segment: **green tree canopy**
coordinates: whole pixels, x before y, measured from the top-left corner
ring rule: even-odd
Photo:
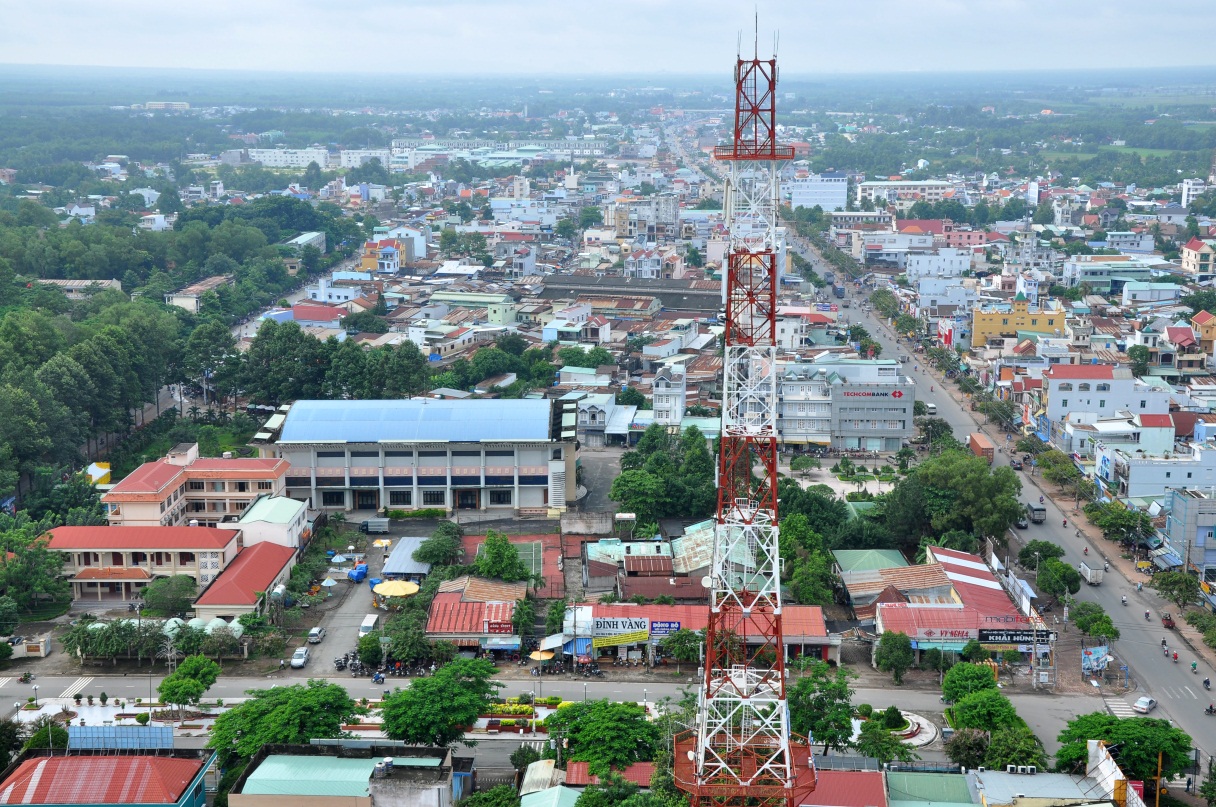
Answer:
[[[653,758],[659,739],[659,732],[655,725],[646,718],[641,706],[635,703],[595,700],[575,703],[564,706],[545,719],[551,736],[560,736],[566,741],[567,751],[566,758],[572,761],[587,761],[593,772],[603,775],[609,770],[623,768],[637,761],[647,761]]]
[[[858,754],[876,759],[883,763],[888,763],[893,761],[910,762],[920,757],[887,729],[880,720],[871,719],[863,722],[855,746]]]
[[[910,638],[905,634],[896,632],[886,631],[881,635],[875,655],[875,662],[879,669],[885,672],[891,672],[896,685],[902,684],[902,675],[912,666],[915,657]]]
[[[825,662],[817,662],[811,666],[809,675],[799,679],[789,691],[788,698],[792,731],[805,736],[813,736],[815,741],[823,744],[825,755],[831,748],[839,752],[849,746],[853,732],[851,699],[853,695],[850,679],[855,677],[851,672],[840,668],[834,670]]]
[[[197,583],[194,578],[188,575],[175,575],[170,577],[157,578],[144,587],[141,593],[149,613],[157,615],[170,616],[184,613],[190,609],[197,593]]]
[[[489,530],[474,563],[478,576],[512,582],[527,580],[532,572],[523,562],[516,547],[511,544],[506,534],[493,530]]]
[[[951,667],[944,677],[942,685],[942,692],[947,701],[958,701],[970,694],[987,689],[997,689],[997,683],[990,667],[982,664],[960,663]]]
[[[1197,602],[1201,591],[1198,579],[1189,573],[1184,572],[1163,572],[1153,575],[1150,585],[1164,598],[1177,605],[1180,610]]]
[[[955,726],[961,728],[972,728],[992,730],[1005,727],[1020,725],[1021,723],[1012,704],[1006,696],[998,690],[994,688],[976,691],[963,697],[953,705],[952,710]]]
[[[392,739],[404,740],[410,743],[447,747],[459,742],[472,746],[475,742],[464,740],[465,729],[473,725],[478,715],[486,711],[492,698],[500,685],[492,680],[495,670],[492,662],[484,659],[457,659],[440,668],[433,676],[413,680],[407,690],[396,689],[384,702],[382,710],[385,733]]]
[[[1158,751],[1162,756],[1162,773],[1165,778],[1171,778],[1180,773],[1190,765],[1189,755],[1192,745],[1191,737],[1165,720],[1141,717],[1121,719],[1104,712],[1094,712],[1071,719],[1057,737],[1061,746],[1055,755],[1057,770],[1069,773],[1085,772],[1088,740],[1103,740],[1127,778],[1154,781],[1157,775]]]
[[[312,739],[335,738],[343,735],[342,726],[351,722],[360,709],[342,686],[317,680],[310,680],[307,684],[248,691],[249,699],[223,712],[216,718],[208,745],[217,751],[222,765],[230,765],[238,758],[249,759],[267,744],[306,744]]]

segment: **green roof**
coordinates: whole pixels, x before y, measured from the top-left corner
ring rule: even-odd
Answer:
[[[290,498],[279,496],[266,496],[259,498],[242,513],[239,523],[245,523],[258,521],[282,524],[290,524],[304,509],[304,503]]]
[[[846,500],[846,505],[852,514],[851,518],[855,518],[859,516],[863,513],[877,507],[877,502],[873,501],[854,501]]]
[[[835,550],[833,554],[842,572],[873,571],[890,568],[904,567],[909,565],[907,561],[898,550],[888,549],[884,550],[873,549],[869,550]]]
[[[955,774],[947,775],[931,773],[895,772],[888,771],[886,776],[889,799],[893,805],[896,801],[911,802],[973,803],[966,776]]]
[[[525,795],[521,798],[521,807],[574,807],[581,794],[580,790],[562,786],[556,786]]]
[[[347,797],[365,797],[369,795],[369,782],[379,758],[356,759],[319,756],[269,755],[247,779],[241,793],[252,795],[295,795]],[[439,767],[443,761],[436,757],[406,758],[394,758],[393,765],[400,767]]]

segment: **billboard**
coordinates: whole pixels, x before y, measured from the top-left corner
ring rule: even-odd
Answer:
[[[1015,629],[980,629],[978,639],[980,643],[985,644],[1028,645],[1047,643],[1056,641],[1056,632]]]
[[[1109,651],[1109,646],[1097,646],[1082,649],[1082,672],[1101,672],[1105,669],[1110,660]]]

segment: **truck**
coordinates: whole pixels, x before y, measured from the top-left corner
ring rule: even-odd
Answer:
[[[836,284],[833,288],[835,298],[844,298],[845,294],[845,287],[841,284]]]
[[[1079,567],[1081,575],[1089,585],[1094,586],[1100,585],[1103,579],[1104,571],[1102,568],[1090,568],[1087,563],[1082,562]]]
[[[835,277],[833,271],[825,271],[823,274],[823,278],[826,283],[830,285],[834,285]]]
[[[978,457],[984,458],[990,466],[994,462],[995,450],[993,443],[983,433],[970,433],[968,443],[971,451]]]
[[[359,530],[366,534],[389,534],[389,529],[390,519],[386,518],[373,518],[362,521],[359,526]]]
[[[1046,510],[1044,504],[1028,503],[1026,509],[1028,520],[1033,523],[1042,523],[1046,521]]]

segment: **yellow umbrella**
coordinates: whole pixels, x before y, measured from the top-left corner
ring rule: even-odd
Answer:
[[[378,539],[373,542],[373,547],[379,548],[391,546],[393,540],[389,539]]]
[[[385,597],[407,597],[418,593],[419,587],[416,583],[398,580],[388,580],[377,585],[373,588],[373,592],[378,595]]]
[[[529,656],[530,659],[536,661],[544,661],[551,660],[555,655],[553,651],[544,651],[538,650],[532,652]]]

